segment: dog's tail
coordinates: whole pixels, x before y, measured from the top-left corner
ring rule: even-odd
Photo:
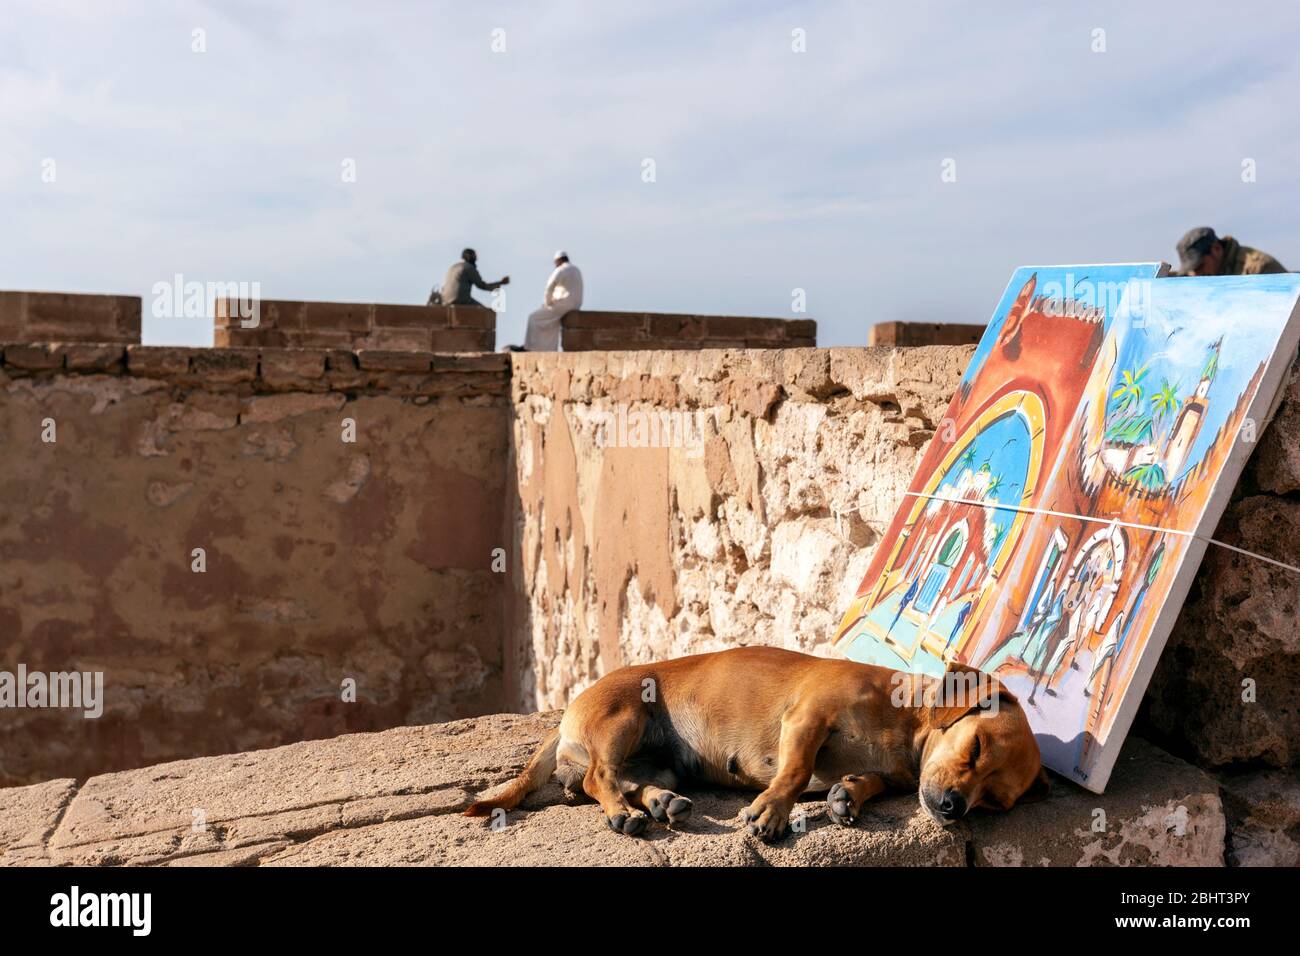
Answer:
[[[489,816],[496,809],[510,810],[516,807],[528,794],[542,786],[556,769],[556,757],[560,733],[557,727],[549,733],[522,772],[505,786],[496,796],[474,802],[464,812],[464,816],[477,817]]]

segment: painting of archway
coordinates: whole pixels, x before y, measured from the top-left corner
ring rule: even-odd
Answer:
[[[886,570],[852,628],[850,656],[871,662],[941,673],[947,660],[959,654],[964,631],[1015,545],[1026,516],[1017,507],[1034,493],[1042,471],[1044,406],[1040,397],[1029,391],[1014,391],[991,403],[954,443],[915,499]]]
[[[1163,278],[1164,266],[1136,265],[1023,268],[1015,272],[842,621],[834,648],[852,660],[938,675],[949,660],[970,664],[996,676],[1021,701],[1046,765],[1096,793],[1103,791],[1148,681],[1259,430],[1267,423],[1300,339],[1300,275]]]

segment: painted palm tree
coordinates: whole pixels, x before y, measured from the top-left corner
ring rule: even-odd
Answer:
[[[1162,382],[1161,387],[1152,398],[1152,407],[1160,416],[1175,413],[1181,405],[1181,401],[1176,394],[1181,384],[1170,382],[1166,377]]]
[[[1008,529],[998,521],[986,525],[984,537],[985,550],[991,562],[992,558],[997,552],[999,547],[1006,537]]]
[[[1142,383],[1149,370],[1146,364],[1135,370],[1123,370],[1121,377],[1121,383],[1111,395],[1112,405],[1112,412],[1123,412],[1128,411],[1141,403],[1145,393]]]
[[[985,498],[994,498],[1003,485],[1003,478],[999,475],[993,475],[990,479],[985,491]]]
[[[1151,404],[1157,423],[1162,424],[1166,418],[1171,418],[1176,414],[1182,403],[1177,394],[1179,383],[1172,383],[1165,377],[1160,388],[1152,397]]]
[[[1151,443],[1154,437],[1154,421],[1151,415],[1140,411],[1135,411],[1109,424],[1105,432],[1105,440],[1110,443],[1128,446],[1133,446]]]
[[[999,523],[995,525],[995,529],[991,551],[996,552],[1006,537],[1008,532],[1008,528]]]
[[[1150,490],[1157,490],[1164,487],[1166,483],[1166,477],[1163,467],[1157,463],[1150,463],[1132,467],[1124,473],[1124,478]]]
[[[976,452],[974,447],[974,443],[970,443],[958,458],[959,465],[964,469],[973,469],[976,456]]]

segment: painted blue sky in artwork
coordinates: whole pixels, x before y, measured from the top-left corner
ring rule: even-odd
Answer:
[[[1049,295],[1054,298],[1070,297],[1089,305],[1106,305],[1108,325],[1132,281],[1154,278],[1159,268],[1159,263],[1138,263],[1134,264],[1119,264],[1056,266],[1022,266],[1015,271],[1006,287],[966,372],[965,380],[972,380],[991,351],[1005,319],[1018,294],[1032,274],[1037,273],[1035,295]]]
[[[1194,392],[1213,341],[1223,336],[1217,373],[1211,386],[1206,418],[1182,473],[1197,463],[1229,415],[1256,369],[1272,355],[1300,294],[1300,275],[1284,275],[1157,279],[1153,284],[1145,321],[1138,321],[1131,315],[1127,299],[1116,311],[1116,333],[1120,338],[1116,379],[1123,370],[1136,370],[1147,365],[1143,407],[1149,411],[1151,398],[1168,379],[1181,400]],[[1173,423],[1165,421],[1160,438]]]
[[[990,498],[1004,504],[1019,504],[1028,467],[1030,447],[1029,430],[1024,417],[1017,413],[1008,415],[994,422],[977,435],[969,445],[975,452],[974,460],[968,465],[963,460],[966,448],[957,457],[937,488],[936,493],[948,497],[957,497],[956,483],[967,468],[977,472],[987,464],[991,474],[1002,480]],[[993,510],[989,521],[1007,529],[1016,516],[1015,511],[1000,508]]]

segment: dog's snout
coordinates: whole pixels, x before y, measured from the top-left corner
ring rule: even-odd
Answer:
[[[968,808],[967,802],[961,794],[952,789],[946,789],[938,808],[942,816],[949,820],[956,820],[964,816]]]

